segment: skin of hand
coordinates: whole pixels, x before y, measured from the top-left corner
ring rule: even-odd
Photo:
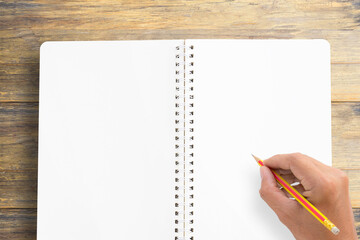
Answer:
[[[277,215],[281,222],[287,226],[297,240],[358,240],[354,224],[354,220],[349,193],[349,183],[348,178],[345,173],[335,168],[330,167],[308,156],[298,153],[292,154],[282,154],[276,155],[264,161],[264,166],[260,168],[261,182],[261,188],[259,192],[264,201],[268,204]],[[289,194],[284,190],[279,189],[279,186],[271,172],[270,168],[279,174],[290,184],[298,181],[300,185],[293,187],[300,192],[305,197],[331,221],[340,229],[340,233],[335,236],[302,206],[295,200],[289,199]]]

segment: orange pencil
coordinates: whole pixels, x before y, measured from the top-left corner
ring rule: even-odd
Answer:
[[[272,173],[279,184],[294,198],[306,209],[318,220],[328,229],[334,234],[337,235],[340,231],[335,225],[304,197],[295,189],[288,183],[278,174],[275,171],[271,170]],[[257,157],[253,155],[252,155],[256,161],[260,166],[264,166],[263,161]]]

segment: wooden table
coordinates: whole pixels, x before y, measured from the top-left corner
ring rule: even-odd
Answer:
[[[75,1],[48,1],[40,0],[0,1],[0,239],[36,239],[37,175],[37,158],[39,47],[44,41],[89,40],[160,39],[208,38],[263,39],[271,38],[292,39],[309,39],[318,38],[327,39],[331,45],[332,95],[333,165],[345,171],[349,175],[351,196],[358,230],[360,234],[360,1],[302,0],[275,0],[237,1],[216,0],[159,1],[155,0],[131,1]]]

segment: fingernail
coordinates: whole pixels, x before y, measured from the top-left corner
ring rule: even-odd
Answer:
[[[260,167],[260,172],[261,180],[263,177],[263,173],[264,175],[263,171],[263,167]]]

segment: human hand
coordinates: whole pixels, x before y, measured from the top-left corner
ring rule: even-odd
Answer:
[[[260,172],[262,180],[261,185],[260,194],[263,199],[273,210],[277,215],[282,223],[287,226],[297,240],[330,240],[334,239],[349,240],[358,239],[354,225],[354,219],[349,194],[348,183],[348,179],[345,173],[335,168],[330,167],[308,156],[298,153],[293,154],[284,154],[276,155],[264,161],[264,166],[260,168]],[[340,229],[340,233],[335,236],[316,219],[302,206],[297,201],[290,199],[288,193],[280,189],[276,181],[269,168],[276,171],[279,174],[290,184],[298,181],[300,185],[294,187]]]

